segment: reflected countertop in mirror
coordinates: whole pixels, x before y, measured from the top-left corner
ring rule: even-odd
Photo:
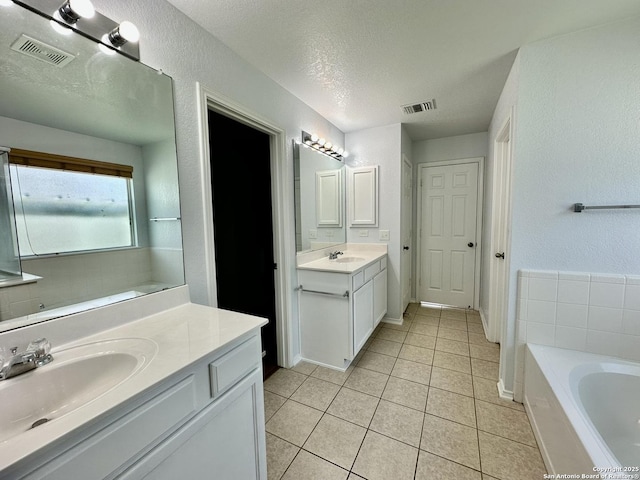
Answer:
[[[41,277],[38,281],[0,289],[0,331],[46,320],[184,284],[184,271],[174,121],[173,84],[170,77],[121,55],[105,55],[96,43],[75,33],[61,35],[53,30],[47,19],[18,5],[0,7],[0,115],[0,145],[16,149],[129,166],[133,172],[128,188],[132,240],[126,247],[41,254],[35,251],[20,257],[23,272]],[[55,236],[61,234],[55,221],[33,217],[30,221],[42,230],[44,220],[52,223],[45,232]],[[24,197],[31,193],[18,190],[14,182],[14,202],[17,218],[20,214]],[[27,54],[34,47],[19,49],[26,42],[32,42],[40,52],[39,57]],[[65,62],[50,62],[53,52],[66,57]],[[18,228],[18,237],[24,242],[30,231]]]
[[[294,143],[295,214],[296,250],[298,254],[326,248],[346,242],[345,175],[345,167],[343,162],[301,144]]]

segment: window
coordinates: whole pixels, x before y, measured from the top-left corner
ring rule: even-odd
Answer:
[[[131,185],[132,167],[118,166],[123,170],[109,169],[115,165],[81,159],[48,155],[46,159],[37,158],[37,152],[29,152],[12,150],[10,170],[16,217],[19,250],[22,256],[53,254],[133,246],[134,242],[132,214]]]

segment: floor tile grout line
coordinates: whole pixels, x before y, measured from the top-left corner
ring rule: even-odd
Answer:
[[[365,367],[358,367],[368,370],[382,374],[386,375],[387,377],[384,387],[380,396],[370,395],[367,393],[352,389],[344,385],[353,372],[353,370],[347,377],[342,384],[337,384],[334,382],[329,382],[339,387],[338,393],[334,397],[329,404],[327,408],[323,410],[318,410],[322,412],[322,416],[320,420],[316,424],[311,432],[305,441],[305,444],[308,439],[313,433],[317,427],[322,418],[326,415],[335,416],[328,413],[328,410],[335,400],[341,389],[346,388],[357,392],[363,394],[370,396],[377,399],[376,407],[367,427],[365,427],[365,437],[368,432],[371,431],[404,444],[416,448],[412,445],[400,440],[394,438],[371,429],[371,424],[383,398],[382,397],[387,387],[391,376],[401,379],[403,378],[392,375],[393,370],[395,367],[399,358],[399,354],[394,356],[392,355],[386,355],[395,359],[391,372],[387,373],[369,369]],[[485,403],[494,405],[498,406],[502,406],[502,405],[497,404],[476,398],[476,394],[475,387],[473,380],[475,377],[479,378],[493,381],[495,379],[479,376],[481,375],[473,375],[473,367],[471,367],[471,375],[467,372],[460,372],[459,370],[451,369],[441,365],[433,365],[433,360],[430,364],[425,364],[421,362],[416,362],[422,365],[427,365],[431,369],[436,366],[444,370],[461,373],[466,375],[470,375],[472,379],[472,388],[474,401],[474,413],[476,413],[476,427],[476,431],[483,431],[478,428],[477,408],[476,410],[475,406],[477,405],[476,400],[484,401]],[[424,432],[424,424],[428,399],[429,391],[432,387],[438,389],[451,392],[451,393],[463,395],[468,397],[468,395],[461,394],[457,392],[452,392],[451,390],[447,390],[443,388],[431,385],[431,377],[427,386],[422,383],[418,382],[411,381],[413,380],[403,379],[403,380],[420,385],[427,387],[427,401],[425,404],[425,412],[421,412],[420,410],[407,406],[408,405],[399,404],[390,400],[385,400],[387,401],[410,409],[416,411],[423,413],[423,419],[419,445],[421,445],[422,441],[422,436]],[[291,399],[299,389],[304,383],[307,380],[305,379],[294,391],[291,395],[287,396],[281,395],[275,392],[269,392],[280,396],[286,400],[290,400],[297,403],[301,403]],[[490,432],[485,432],[487,433],[506,440],[518,443],[522,443],[503,436]],[[395,342],[404,345],[411,345],[411,344],[406,343],[406,338],[409,333],[414,333],[416,332],[405,331],[401,331],[404,332],[404,342]],[[358,452],[356,456],[349,472],[353,472],[353,467],[355,464],[355,460],[359,454],[363,444],[364,438],[363,441],[360,445]],[[490,360],[468,356],[462,356],[470,359],[470,364],[472,358],[477,358],[477,360],[493,362]],[[450,354],[457,355],[456,353],[448,352],[440,350],[432,349],[428,350],[434,350],[434,357],[435,355],[435,351],[439,351]],[[300,372],[295,372],[304,375],[308,378],[312,376],[313,371],[308,374],[304,374]],[[412,345],[412,346],[429,349],[429,348],[418,345]],[[421,451],[421,450],[431,454],[433,453],[421,449],[418,445],[418,450]],[[284,403],[274,411],[274,415],[282,406]],[[383,355],[387,354],[372,351],[371,353],[377,353]],[[417,475],[417,462],[416,465],[416,469],[413,475]],[[324,458],[309,452],[316,456],[325,460]],[[453,461],[445,457],[441,457],[449,461]],[[380,340],[394,341],[395,340],[384,339]],[[521,444],[523,445],[531,447],[531,445],[525,444]],[[463,343],[471,344],[471,342],[460,342]],[[325,380],[317,377],[312,377],[322,380]],[[504,409],[510,407],[503,406]],[[317,408],[308,406],[317,410]],[[454,421],[454,423],[460,423],[455,421]],[[285,442],[287,440],[281,439]],[[297,458],[298,453],[294,459]],[[337,466],[344,469],[344,467]],[[465,467],[469,468],[468,466],[464,465]],[[458,340],[451,340],[454,341],[460,341]],[[359,427],[363,428],[360,424]],[[420,333],[415,335],[421,335]],[[482,347],[484,345],[478,345]],[[497,363],[496,361],[492,363]],[[512,409],[518,411],[520,410]],[[340,418],[339,416],[335,418]],[[444,420],[449,420],[448,418]],[[304,449],[303,447],[300,449]],[[439,455],[433,454],[437,456]],[[353,423],[354,422],[348,422]]]

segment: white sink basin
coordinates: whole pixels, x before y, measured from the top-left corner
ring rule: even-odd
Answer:
[[[362,257],[350,256],[346,256],[348,257],[340,257],[335,261],[338,263],[348,263],[364,261],[366,259]]]
[[[100,397],[138,372],[147,365],[157,352],[157,345],[151,340],[136,338],[125,338],[86,344],[59,351],[52,351],[54,359],[51,363],[21,375],[0,382],[0,442],[4,442],[17,435],[31,429],[34,423],[46,424]]]

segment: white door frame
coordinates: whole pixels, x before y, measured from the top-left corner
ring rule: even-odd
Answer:
[[[413,198],[409,199],[409,209],[411,209],[411,215],[409,215],[409,222],[408,226],[409,230],[409,238],[408,242],[409,250],[408,254],[409,256],[409,271],[405,272],[403,267],[404,263],[402,255],[406,255],[401,251],[401,276],[401,293],[403,312],[406,307],[404,295],[405,280],[408,284],[409,294],[408,302],[411,302],[414,285],[412,284],[414,276],[412,274],[413,256],[413,252],[412,248],[413,244],[413,213],[412,209],[413,205]],[[404,195],[404,165],[408,168],[411,173],[411,184],[409,188],[411,192],[411,197],[413,197],[413,164],[409,160],[405,154],[402,154],[403,167],[401,170],[402,179],[401,183],[402,189],[402,195]],[[404,249],[404,232],[402,227],[405,227],[403,220],[405,212],[401,211],[401,244]],[[401,203],[401,209],[402,211],[405,207],[404,203]]]
[[[421,243],[422,221],[422,194],[424,186],[421,183],[423,169],[431,167],[461,165],[461,164],[478,163],[478,181],[476,215],[476,255],[475,259],[474,292],[473,308],[477,311],[479,307],[480,293],[481,263],[482,253],[482,221],[484,190],[484,157],[474,157],[472,158],[456,159],[443,161],[422,163],[418,164],[417,187],[418,194],[416,199],[417,209],[417,252],[416,275],[418,282],[416,288],[416,293],[419,301],[419,287],[422,281],[422,252]]]
[[[512,108],[507,118],[498,132],[494,140],[492,209],[491,226],[491,246],[489,256],[489,308],[489,314],[487,320],[487,337],[489,341],[496,342],[503,344],[504,340],[509,292],[510,251],[511,237],[511,199],[513,144],[513,124],[514,112]],[[498,260],[494,255],[500,251],[506,252],[504,260]],[[505,275],[501,277],[499,273],[499,269],[504,269]],[[502,206],[505,211],[500,211]],[[503,262],[502,266],[498,262]]]
[[[226,97],[210,90],[198,82],[197,89],[200,145],[200,161],[203,197],[203,204],[205,231],[205,249],[206,283],[209,305],[217,305],[214,245],[213,212],[209,140],[208,110],[212,110],[269,135],[270,141],[274,251],[274,260],[278,266],[275,272],[276,327],[277,335],[278,365],[289,368],[293,358],[291,340],[291,288],[287,288],[287,272],[291,272],[291,255],[286,253],[294,251],[290,239],[292,234],[290,225],[286,222],[290,212],[289,202],[285,202],[285,182],[290,180],[286,175],[286,132],[269,120]]]

